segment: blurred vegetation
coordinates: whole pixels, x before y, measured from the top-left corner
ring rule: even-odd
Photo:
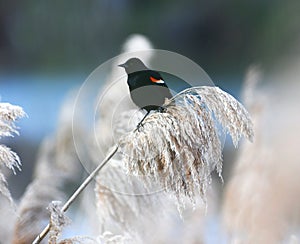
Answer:
[[[157,48],[178,52],[194,60],[204,68],[209,74],[221,72],[238,74],[243,72],[250,63],[255,61],[267,66],[274,64],[277,59],[294,52],[295,43],[299,41],[300,1],[294,0],[282,1],[278,0],[266,1],[239,1],[235,0],[225,1],[198,1],[194,0],[186,1],[172,1],[168,0],[152,1],[124,0],[110,0],[99,1],[93,0],[81,1],[77,0],[69,1],[41,1],[29,0],[23,1],[9,0],[0,0],[0,70],[20,70],[40,72],[47,71],[68,71],[79,70],[88,72],[94,69],[97,65],[119,53],[121,45],[128,35],[136,32],[147,35]]]

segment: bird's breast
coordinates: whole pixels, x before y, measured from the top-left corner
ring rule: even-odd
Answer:
[[[171,95],[168,88],[164,86],[152,85],[147,85],[143,86],[140,86],[130,90],[130,94],[133,101],[137,106],[141,108],[145,108],[147,110],[152,110],[156,109],[162,105],[164,104],[166,98],[170,98],[172,96]]]

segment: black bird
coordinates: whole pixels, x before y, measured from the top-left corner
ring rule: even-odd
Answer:
[[[169,79],[167,80],[172,80],[172,82],[168,82],[175,91],[180,91],[185,89],[191,87],[188,83],[178,77],[164,72],[159,72],[154,70],[148,69],[145,65],[140,59],[136,58],[131,58],[123,64],[118,65],[124,68],[128,76],[127,82],[129,87],[131,98],[136,105],[140,108],[145,109],[147,112],[143,119],[138,123],[138,130],[144,120],[152,109],[160,112],[164,111],[163,105],[166,98],[170,99],[172,96],[171,92],[167,84],[161,74],[162,73]]]
[[[151,110],[156,110],[162,112],[164,110],[162,106],[164,103],[166,98],[171,99],[172,95],[168,87],[159,72],[152,70],[148,69],[145,65],[140,59],[136,58],[131,58],[123,64],[119,65],[119,66],[124,68],[128,76],[127,82],[129,87],[132,101],[139,107],[146,110],[147,113],[138,125],[138,129],[140,127],[143,121],[147,116]]]

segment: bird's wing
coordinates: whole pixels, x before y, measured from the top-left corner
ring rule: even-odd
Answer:
[[[169,73],[165,72],[160,72],[165,79],[166,85],[168,86],[172,93],[174,95],[188,88],[191,88],[192,86],[184,80],[180,78],[179,77]]]

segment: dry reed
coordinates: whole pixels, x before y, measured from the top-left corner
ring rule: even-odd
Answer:
[[[247,112],[241,104],[231,96],[220,89],[216,87],[199,87],[186,90],[179,94],[166,104],[166,109],[165,113],[155,112],[146,118],[141,131],[134,130],[123,136],[120,141],[120,146],[125,165],[127,172],[136,176],[142,176],[146,183],[153,180],[159,182],[160,186],[168,192],[174,193],[181,207],[184,203],[184,196],[188,196],[193,203],[195,198],[199,193],[205,200],[205,193],[207,188],[211,181],[211,172],[216,168],[217,172],[221,175],[222,163],[222,150],[220,138],[218,133],[216,120],[227,130],[236,146],[239,139],[242,135],[251,140],[253,136],[252,123]]]
[[[8,147],[4,145],[0,145],[0,209],[0,215],[3,221],[0,222],[0,240],[10,240],[14,222],[16,218],[16,212],[15,214],[16,207],[9,190],[7,185],[5,168],[10,169],[15,175],[17,170],[21,171],[21,161],[17,154]],[[22,108],[18,106],[7,103],[0,103],[0,139],[4,137],[12,137],[19,134],[16,127],[15,122],[26,115]]]
[[[22,108],[18,106],[7,103],[0,103],[0,139],[3,137],[12,137],[16,134],[19,134],[15,125],[16,120],[25,116],[26,115]],[[6,166],[9,169],[16,175],[16,169],[21,170],[21,162],[17,154],[8,147],[4,145],[0,145],[0,193],[5,197],[13,204],[13,200],[11,196],[10,192],[7,187],[7,183],[4,175],[1,169],[2,166]]]

